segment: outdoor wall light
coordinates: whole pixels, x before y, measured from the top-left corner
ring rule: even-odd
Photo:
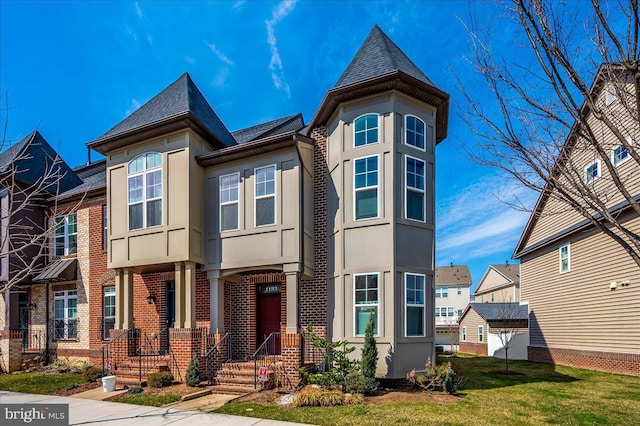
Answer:
[[[34,302],[29,302],[27,306],[29,310],[33,311],[33,310],[37,309],[37,304]]]
[[[148,304],[154,304],[156,300],[156,297],[152,295],[149,295],[146,299]]]

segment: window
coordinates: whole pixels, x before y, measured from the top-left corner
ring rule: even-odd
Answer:
[[[378,169],[378,156],[372,156],[355,160],[354,169],[354,183],[355,195],[354,199],[355,205],[355,220],[378,217],[378,186],[379,182]]]
[[[220,177],[219,187],[220,207],[220,231],[236,230],[239,229],[239,181],[240,177],[239,173],[232,173],[234,174],[225,175]]]
[[[58,340],[69,339],[77,339],[77,290],[71,290],[69,291],[60,291],[54,292],[54,312],[55,316],[54,323],[54,339]]]
[[[55,219],[55,237],[54,235],[55,256],[63,256],[73,254],[77,252],[77,217],[76,212],[65,216],[57,216]]]
[[[436,297],[439,298],[444,298],[448,297],[448,287],[436,287]]]
[[[589,166],[585,167],[585,183],[589,183],[593,181],[600,176],[600,162],[601,161],[597,160],[592,163]]]
[[[570,246],[568,243],[567,245],[561,246],[559,250],[559,258],[560,266],[559,264],[560,273],[570,272]]]
[[[462,288],[463,287],[459,286],[457,288],[457,295],[461,295],[462,293]]]
[[[448,307],[447,310],[447,316],[450,317],[454,317],[455,315],[455,311],[453,307]]]
[[[371,315],[373,315],[374,323],[374,334],[378,335],[378,307],[379,303],[378,294],[378,287],[379,273],[370,274],[354,275],[355,308],[354,309],[355,318],[354,322],[355,336],[363,336],[368,322]]]
[[[103,312],[102,335],[103,340],[109,339],[110,330],[114,328],[115,324],[115,307],[116,299],[115,286],[108,286],[103,289],[104,293],[103,302]]]
[[[484,340],[484,329],[483,325],[479,325],[478,328],[478,342],[482,343]]]
[[[256,226],[272,225],[275,224],[275,196],[276,192],[275,177],[276,165],[272,165],[255,169],[255,222]]]
[[[405,161],[406,169],[406,178],[405,213],[407,218],[420,221],[425,221],[425,162],[415,158],[407,156]]]
[[[462,309],[458,309],[457,312],[457,316],[459,319],[462,315],[463,310]]]
[[[425,324],[425,275],[405,273],[405,316],[406,322],[405,326],[406,336],[424,336]]]
[[[466,341],[467,339],[467,328],[468,327],[464,326],[462,328],[462,341]]]
[[[606,89],[605,98],[605,102],[606,106],[610,105],[615,101],[617,97],[615,87],[613,84],[609,84]]]
[[[107,207],[105,204],[102,208],[103,218],[103,234],[102,247],[103,251],[107,251],[108,237],[108,222],[107,211]]]
[[[138,156],[129,162],[128,167],[128,212],[129,230],[135,230],[162,225],[162,200],[163,194],[162,159],[162,155],[158,153],[146,153]]]
[[[354,122],[354,143],[355,147],[376,143],[378,142],[378,114],[367,114],[357,118]]]
[[[495,297],[493,292],[491,295],[491,302],[494,302],[495,301]]]
[[[405,142],[406,144],[417,148],[423,150],[425,149],[425,123],[420,119],[414,116],[409,115],[405,117]]]
[[[615,167],[616,166],[617,166],[625,161],[629,158],[629,154],[627,148],[623,145],[619,145],[613,149],[612,152],[612,161]],[[627,138],[627,142],[631,142],[631,138]]]

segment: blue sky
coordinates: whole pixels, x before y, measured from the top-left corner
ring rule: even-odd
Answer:
[[[466,161],[461,146],[473,146],[473,136],[460,119],[458,105],[463,100],[456,86],[456,75],[466,87],[476,88],[477,79],[468,60],[470,41],[462,22],[469,22],[470,9],[476,9],[480,22],[493,25],[492,47],[506,56],[521,54],[513,39],[515,30],[492,2],[454,1],[329,2],[315,1],[223,1],[141,2],[112,1],[65,2],[0,1],[0,89],[9,95],[8,137],[18,139],[37,128],[72,167],[86,162],[85,143],[97,138],[187,71],[220,117],[231,131],[301,111],[308,124],[327,90],[334,85],[375,23],[379,25],[436,85],[452,95],[448,138],[437,147],[437,265],[469,264],[476,285],[490,263],[502,263],[509,259],[529,215],[504,206],[498,198],[515,194],[533,204],[537,198],[490,170]]]

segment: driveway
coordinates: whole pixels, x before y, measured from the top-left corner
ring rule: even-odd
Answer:
[[[144,426],[148,425],[197,426],[201,425],[232,426],[272,426],[301,425],[297,423],[292,423],[270,420],[211,413],[205,413],[167,408],[148,407],[119,403],[76,398],[29,394],[0,391],[0,404],[69,404],[69,425],[88,425],[92,426],[103,425],[109,426],[128,425]],[[4,420],[1,412],[0,419]]]

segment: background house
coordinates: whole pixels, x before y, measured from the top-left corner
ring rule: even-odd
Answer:
[[[470,289],[472,284],[472,280],[469,269],[467,265],[455,265],[451,264],[450,266],[441,266],[435,268],[435,310],[436,344],[446,350],[456,351],[459,340],[459,330],[458,323],[463,311],[470,302]]]
[[[527,347],[529,339],[528,326],[528,306],[517,303],[470,303],[463,313],[460,319],[460,352],[504,358],[505,354],[504,342],[509,339],[508,355],[509,359],[527,359]]]
[[[520,302],[520,264],[495,264],[489,266],[480,281],[474,293],[475,302],[483,303],[512,302]]]

